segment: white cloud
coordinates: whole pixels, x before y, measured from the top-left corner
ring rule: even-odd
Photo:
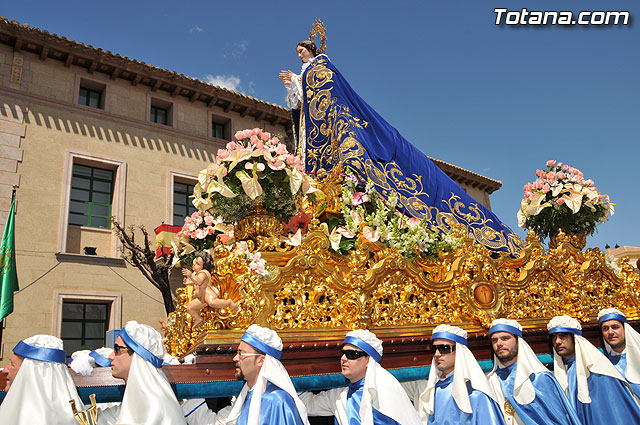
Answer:
[[[224,56],[226,58],[230,57],[234,57],[235,58],[243,55],[246,51],[249,43],[248,40],[243,40],[239,42],[234,44],[230,53],[225,53]]]
[[[255,83],[252,81],[250,81],[249,84],[249,93],[255,93]]]
[[[189,29],[189,33],[200,33],[204,31],[203,28],[196,26]]]
[[[232,75],[217,75],[207,74],[204,79],[210,84],[222,87],[228,89],[236,91],[241,91],[241,81],[239,77]]]

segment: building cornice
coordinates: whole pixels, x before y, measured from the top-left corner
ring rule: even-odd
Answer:
[[[133,86],[143,86],[154,92],[162,92],[174,98],[182,98],[192,102],[202,102],[208,107],[217,106],[228,112],[233,111],[245,116],[251,116],[257,120],[266,121],[273,125],[290,123],[290,112],[284,107],[230,90],[166,69],[158,67],[83,43],[24,24],[0,16],[0,43],[11,46],[16,51],[25,51],[39,56],[40,60],[56,60],[68,67],[72,65],[86,69],[89,74],[97,73],[109,76],[113,80],[118,79],[127,81]]]

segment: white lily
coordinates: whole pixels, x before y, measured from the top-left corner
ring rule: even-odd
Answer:
[[[286,167],[286,171],[289,177],[290,189],[292,194],[296,194],[300,188],[303,182],[303,176],[297,168],[293,167]]]
[[[247,195],[252,200],[261,195],[263,192],[262,188],[258,181],[258,177],[256,172],[254,168],[251,178],[245,171],[240,171],[236,172],[236,177],[240,180],[244,190]]]
[[[224,159],[224,161],[231,161],[231,164],[229,164],[228,171],[230,172],[238,163],[248,159],[252,157],[253,150],[247,148],[243,148],[245,149],[240,149],[232,151],[230,156]]]

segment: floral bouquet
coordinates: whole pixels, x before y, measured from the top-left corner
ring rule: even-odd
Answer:
[[[404,257],[436,258],[441,251],[452,252],[462,243],[462,238],[455,238],[448,234],[443,235],[430,229],[425,219],[407,217],[396,209],[397,197],[393,194],[386,199],[377,192],[370,181],[365,182],[349,175],[344,175],[342,219],[335,219],[334,223],[329,223],[331,247],[337,252],[345,254],[355,246],[356,236],[361,232],[364,239],[371,243],[379,241],[389,247],[398,249]]]
[[[218,237],[223,236],[233,235],[233,227],[224,223],[222,217],[214,217],[209,211],[195,211],[192,215],[185,218],[185,223],[172,242],[172,246],[175,257],[174,256],[175,266],[179,261],[182,266],[190,267],[192,262],[195,257],[196,252],[213,248]]]
[[[276,137],[258,128],[236,131],[234,141],[228,143],[225,149],[218,149],[215,162],[199,173],[199,178],[194,190],[194,204],[198,209],[210,211],[213,216],[221,216],[226,223],[233,223],[247,216],[253,206],[263,204],[266,210],[285,222],[297,213],[296,201],[298,196],[315,191],[310,179],[304,172],[300,158],[289,153],[286,146]]]
[[[524,198],[517,214],[519,227],[532,229],[542,239],[555,236],[560,228],[566,233],[575,233],[587,236],[593,233],[597,224],[606,222],[609,216],[614,214],[614,204],[610,202],[609,196],[600,194],[591,179],[585,180],[582,172],[577,169],[550,159],[546,164],[546,170],[536,170],[537,179],[531,183],[527,183],[524,187]]]

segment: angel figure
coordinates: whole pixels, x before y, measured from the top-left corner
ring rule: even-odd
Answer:
[[[211,308],[229,308],[235,312],[239,310],[237,306],[231,299],[220,299],[220,294],[218,289],[212,286],[210,270],[212,269],[213,264],[211,255],[205,251],[199,251],[193,261],[192,270],[185,268],[182,269],[182,273],[185,277],[183,281],[184,285],[193,284],[194,289],[192,301],[187,305],[187,311],[194,320],[193,328],[202,323],[204,319],[200,313],[201,309],[207,306]]]

